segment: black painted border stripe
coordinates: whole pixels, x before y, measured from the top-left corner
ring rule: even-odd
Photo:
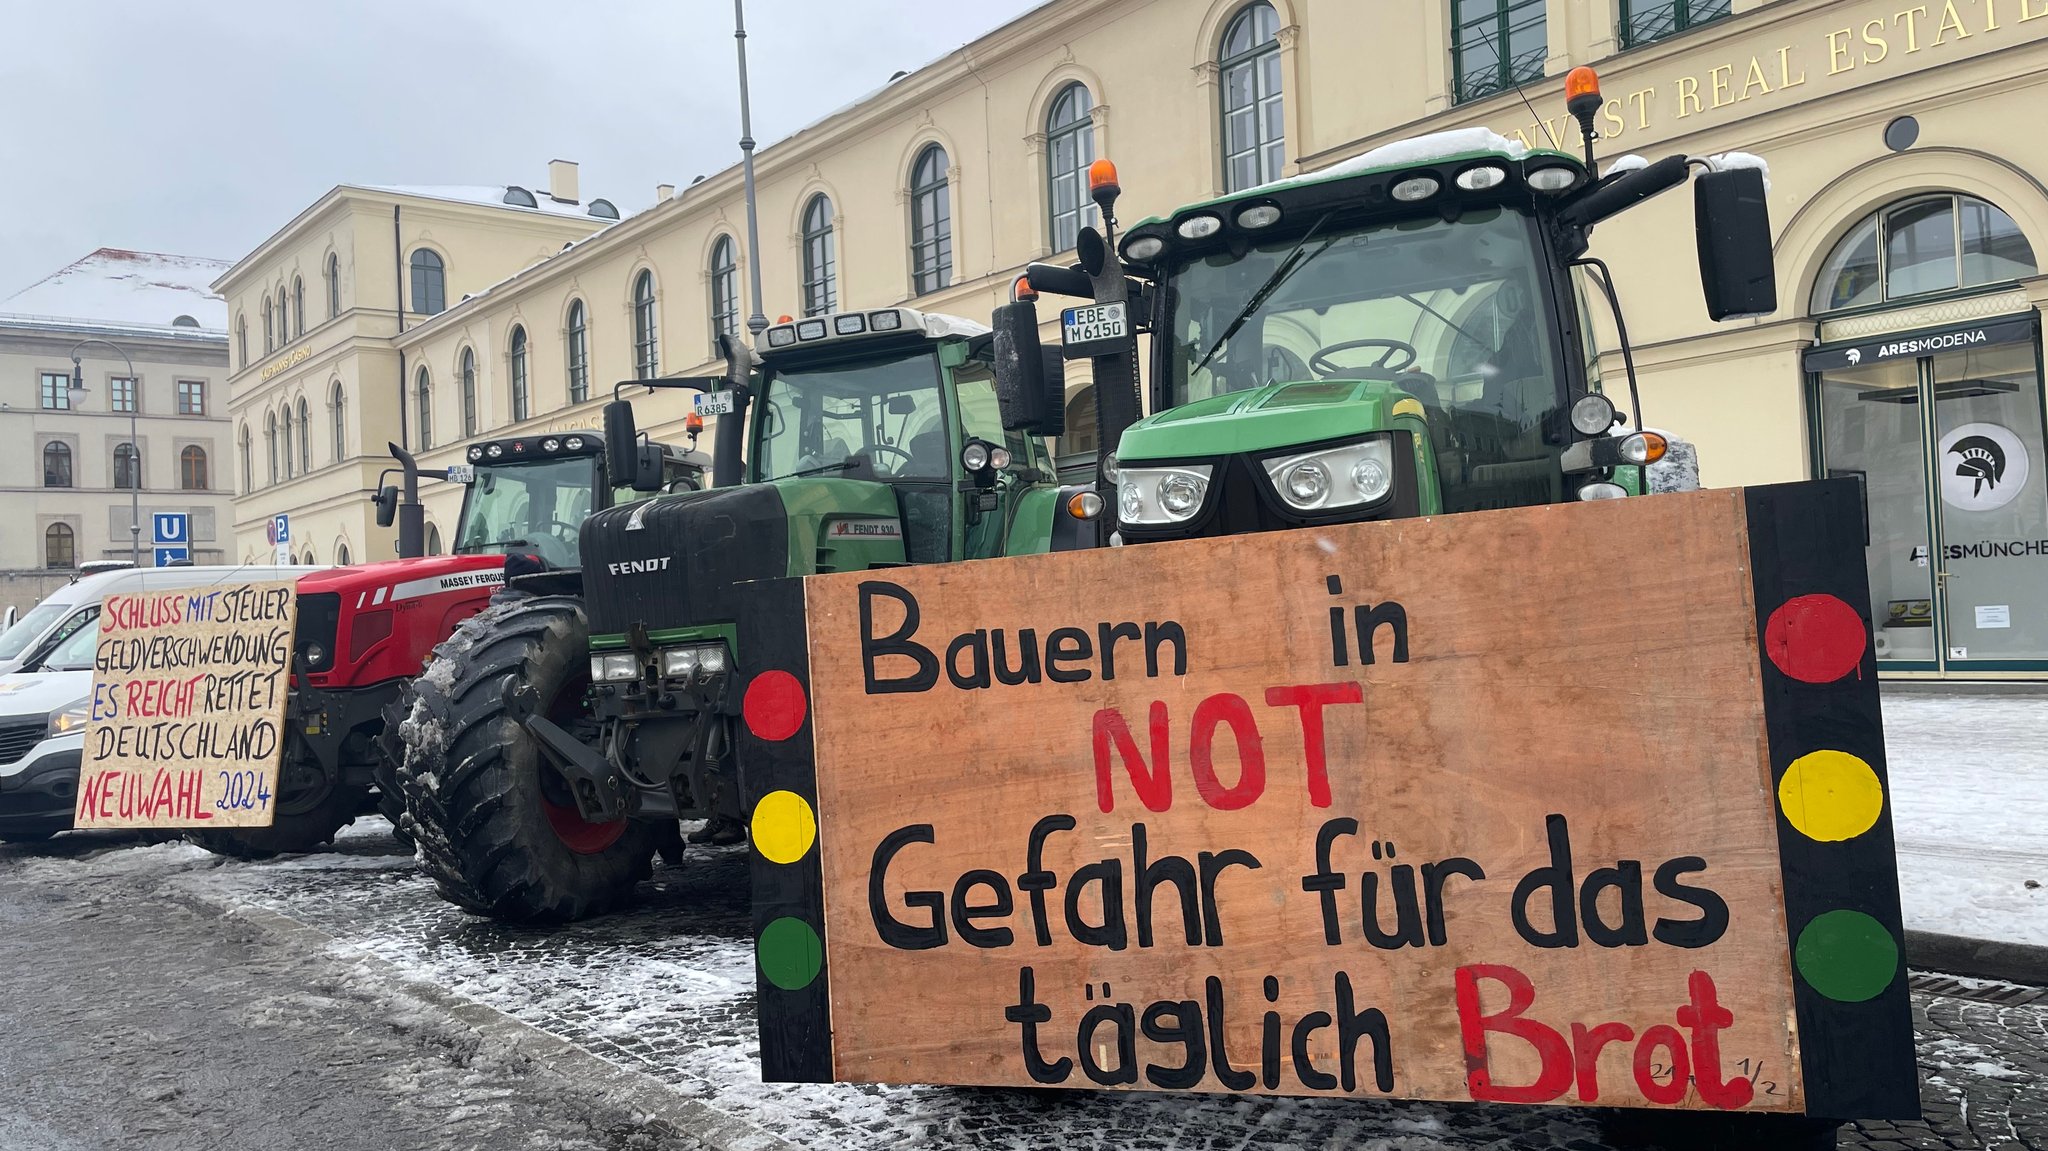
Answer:
[[[1859,493],[1852,480],[1828,480],[1748,488],[1745,495],[1764,711],[1771,765],[1771,803],[1777,808],[1777,785],[1793,760],[1824,748],[1853,754],[1871,766],[1884,788],[1885,806],[1874,828],[1847,842],[1821,843],[1808,838],[1776,812],[1788,940],[1795,949],[1802,929],[1816,917],[1837,908],[1864,912],[1889,930],[1900,947],[1899,971],[1886,990],[1861,1004],[1831,1000],[1806,982],[1790,955],[1807,1114],[1834,1119],[1908,1119],[1920,1116],[1918,1075],[1904,954],[1904,941],[1875,652],[1868,644],[1856,672],[1832,684],[1811,684],[1784,675],[1765,651],[1766,629],[1773,610],[1794,597],[1826,593],[1846,602],[1869,626],[1871,616]]]
[[[735,724],[744,808],[750,815],[762,797],[778,790],[794,792],[818,811],[811,690],[803,579],[789,578],[751,585],[740,598],[740,614],[736,623],[737,665],[745,670],[733,699],[740,702],[756,676],[771,671],[788,672],[801,684],[806,703],[802,727],[785,741],[759,739],[742,720]],[[833,1082],[828,972],[822,958],[818,976],[801,990],[786,990],[769,981],[757,957],[757,1014],[763,1082]],[[798,919],[816,929],[822,944],[825,924],[820,844],[815,844],[803,858],[792,864],[778,864],[750,848],[753,933],[757,941],[769,923],[786,916]]]

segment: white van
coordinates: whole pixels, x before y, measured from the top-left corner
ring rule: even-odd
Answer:
[[[32,655],[70,634],[88,607],[96,619],[99,605],[108,594],[133,594],[225,583],[297,578],[318,568],[301,566],[213,565],[160,568],[124,568],[83,575],[49,595],[0,635],[0,675],[16,671]]]
[[[48,597],[0,637],[0,666],[8,673],[0,675],[0,840],[39,840],[71,827],[79,777],[102,600],[105,595],[169,591],[227,583],[296,579],[319,568],[299,566],[222,566],[128,569],[85,576]]]

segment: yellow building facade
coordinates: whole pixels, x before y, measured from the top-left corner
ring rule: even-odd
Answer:
[[[1579,148],[1561,93],[1565,71],[1597,66],[1606,100],[1596,120],[1600,158],[1750,152],[1769,162],[1780,309],[1760,320],[1710,324],[1698,288],[1690,198],[1674,193],[1600,227],[1592,252],[1609,263],[1628,321],[1644,422],[1695,441],[1710,486],[1847,475],[1865,486],[1881,656],[1901,674],[2012,676],[2048,670],[2048,453],[2043,450],[2039,315],[2048,298],[2048,141],[2027,127],[2048,98],[2048,0],[1774,0],[1460,0],[1363,4],[1346,0],[1055,0],[759,153],[760,264],[767,316],[900,303],[984,320],[1028,261],[1062,258],[1090,214],[1082,185],[1088,159],[1111,156],[1121,168],[1126,220],[1332,163],[1406,135],[1482,126],[1524,143]],[[256,475],[236,514],[244,552],[266,552],[265,521],[276,511],[317,520],[358,559],[390,557],[393,533],[370,528],[365,497],[401,422],[430,469],[456,463],[466,439],[594,425],[618,380],[713,372],[713,331],[741,329],[749,309],[741,173],[732,166],[615,224],[538,222],[504,208],[476,209],[475,234],[449,249],[447,308],[399,327],[392,305],[414,248],[453,234],[392,233],[391,203],[337,190],[220,282],[238,318],[289,282],[284,262],[319,269],[332,231],[364,288],[355,320],[269,379],[275,359],[234,363],[236,434],[254,436]],[[335,380],[347,396],[338,429],[350,463],[265,483],[262,423],[287,395],[310,397],[315,424]],[[685,398],[660,392],[638,400],[642,427],[679,442]],[[1075,372],[1066,453],[1093,452],[1091,400]],[[1609,389],[1624,379],[1613,322],[1595,307]],[[429,485],[429,523],[452,526],[461,490]],[[317,533],[312,558],[339,558]]]

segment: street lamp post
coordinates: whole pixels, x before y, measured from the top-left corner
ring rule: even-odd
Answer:
[[[755,142],[751,133],[750,100],[746,56],[746,34],[744,22],[744,0],[735,0],[735,19],[742,136],[740,142],[743,154],[744,193],[748,233],[748,252],[751,312],[746,325],[757,340],[769,324],[763,308],[763,294],[761,280],[754,161]]]
[[[143,466],[137,429],[137,419],[140,403],[139,381],[130,356],[118,345],[102,338],[88,338],[75,345],[71,352],[73,371],[69,390],[75,396],[86,392],[79,350],[89,345],[102,345],[120,355],[127,367],[131,389],[130,406],[130,438],[128,442],[132,453],[134,472],[131,476],[131,563],[140,568],[139,534],[139,495]]]

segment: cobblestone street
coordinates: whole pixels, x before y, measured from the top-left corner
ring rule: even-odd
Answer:
[[[102,878],[144,901],[153,892],[223,910],[258,908],[284,915],[332,939],[326,950],[343,958],[375,957],[392,973],[476,1001],[667,1086],[677,1100],[707,1105],[775,1143],[817,1148],[1023,1147],[1200,1149],[1365,1147],[1404,1151],[1444,1148],[1556,1147],[1594,1150],[1611,1144],[1598,1120],[1550,1110],[1270,1099],[1230,1099],[932,1088],[761,1085],[753,1062],[753,961],[745,936],[743,850],[697,850],[683,866],[659,869],[633,912],[553,931],[507,929],[473,918],[440,901],[372,819],[346,834],[337,853],[271,864],[230,864],[177,844],[137,848],[72,836],[37,852],[0,847],[0,891]],[[2034,989],[1921,974],[1915,978],[1926,1122],[1844,1130],[1843,1145],[1879,1148],[2048,1148],[2048,999]]]

